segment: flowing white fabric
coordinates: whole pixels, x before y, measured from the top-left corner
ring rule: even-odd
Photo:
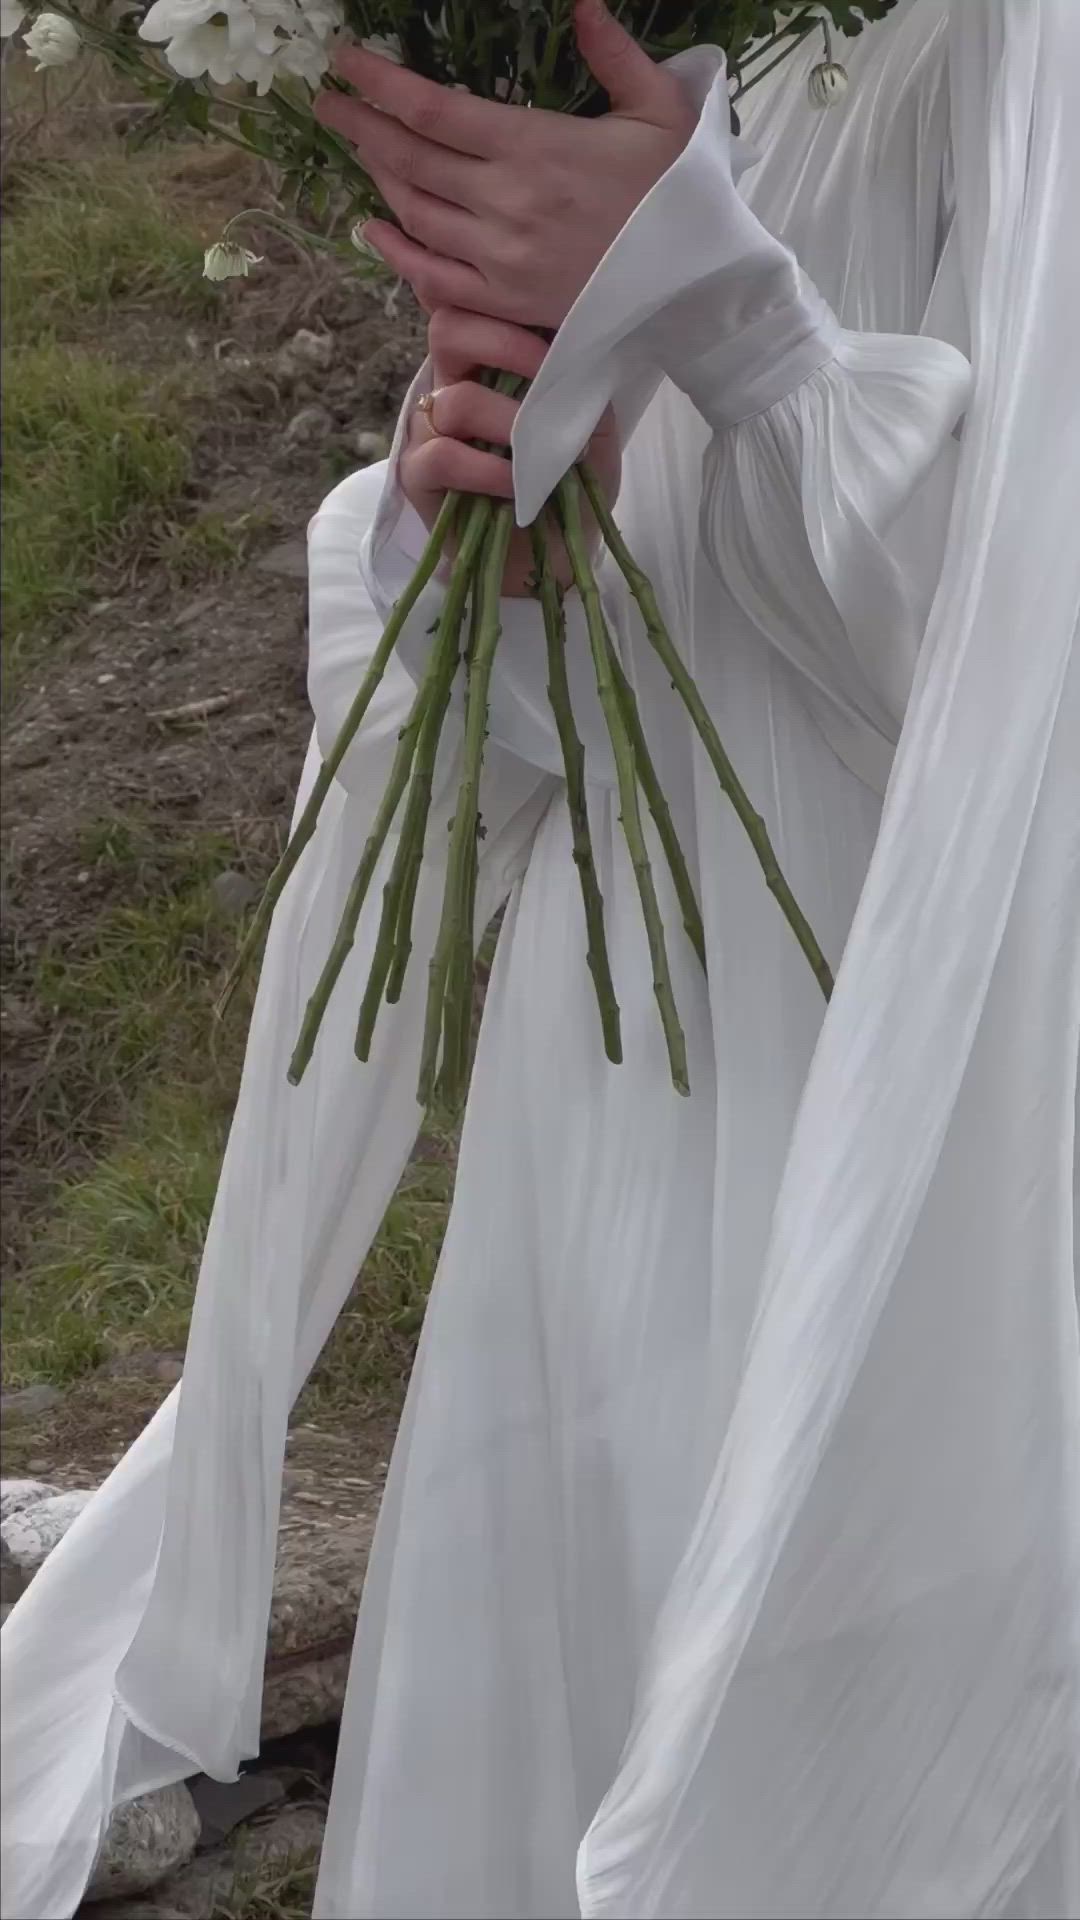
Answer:
[[[840,978],[829,1014],[608,563],[601,585],[702,900],[709,954],[707,989],[662,885],[694,1094],[680,1102],[669,1084],[643,930],[577,634],[571,640],[627,1064],[617,1073],[603,1059],[532,606],[507,606],[484,800],[485,905],[512,893],[481,1036],[454,1208],[365,1589],[315,1911],[323,1917],[1080,1914],[1080,1397],[1073,1186],[1080,990],[1080,611],[1077,270],[1068,193],[1080,156],[1080,14],[1068,0],[910,0],[855,45],[844,112],[808,117],[802,52],[759,95],[747,132],[760,158],[733,194],[726,125],[704,97],[701,137],[631,222],[638,258],[654,235],[676,302],[624,275],[626,230],[551,349],[549,386],[523,408],[514,462],[523,512],[550,447],[571,458],[609,396],[629,438],[618,513]],[[4,1915],[70,1915],[115,1802],[197,1766],[227,1778],[254,1748],[286,1414],[370,1242],[414,1131],[419,968],[367,1071],[352,1061],[350,1038],[378,912],[366,916],[308,1080],[287,1090],[284,1063],[367,829],[425,641],[421,613],[274,923],[181,1385],[56,1552],[4,1628]],[[339,487],[312,529],[312,698],[320,741],[332,734],[404,569],[410,536],[391,467]],[[679,165],[712,195],[706,279],[699,236],[672,237]],[[420,892],[419,951],[437,913],[443,835],[434,832]],[[441,817],[453,791],[453,743],[440,770]]]

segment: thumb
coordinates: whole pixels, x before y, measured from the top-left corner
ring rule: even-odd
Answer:
[[[609,97],[613,111],[659,125],[666,124],[678,106],[678,90],[672,78],[663,72],[611,13],[602,0],[576,0],[575,25],[579,50],[590,72]]]

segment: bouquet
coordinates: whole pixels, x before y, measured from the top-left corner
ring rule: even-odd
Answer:
[[[136,137],[141,143],[180,120],[202,136],[240,146],[273,163],[282,183],[282,211],[238,213],[206,255],[205,272],[215,280],[249,273],[260,261],[236,236],[245,221],[282,225],[314,246],[339,246],[335,231],[387,210],[349,145],[312,114],[315,91],[342,83],[330,70],[336,40],[349,36],[432,79],[491,99],[585,115],[601,113],[608,104],[577,52],[570,0],[267,0],[57,0],[30,20],[18,0],[0,0],[0,30],[9,35],[25,27],[25,47],[41,68],[68,63],[85,46],[101,51],[153,104]],[[380,1005],[398,1001],[412,953],[413,910],[428,827],[436,753],[455,682],[465,676],[463,767],[450,830],[443,910],[430,964],[418,1096],[425,1107],[436,1093],[456,1104],[468,1075],[481,779],[504,567],[513,523],[511,504],[449,493],[408,588],[401,596],[241,945],[222,1002],[260,945],[277,900],[315,829],[322,805],[421,592],[447,555],[447,586],[426,668],[398,742],[392,771],[347,898],[339,930],[309,1004],[289,1070],[296,1083],[310,1059],[325,1009],[348,955],[387,837],[402,816],[356,1036],[357,1057],[368,1060]],[[754,848],[766,881],[825,994],[832,990],[830,969],[664,621],[649,581],[628,551],[597,478],[582,460],[564,477],[531,530],[534,580],[546,638],[549,693],[561,747],[591,972],[608,1059],[622,1059],[620,1017],[606,945],[604,911],[590,837],[583,750],[572,712],[566,666],[563,594],[551,560],[550,535],[561,537],[584,615],[597,689],[614,759],[620,818],[638,888],[673,1084],[689,1092],[686,1047],[672,988],[665,933],[644,827],[643,809],[651,816],[686,930],[703,967],[707,963],[701,915],[687,864],[652,762],[635,697],[606,622],[585,522],[588,507],[611,557],[622,573],[653,645]],[[832,57],[831,28],[850,35],[889,11],[897,0],[800,4],[800,0],[617,0],[614,12],[647,52],[661,60],[700,41],[725,53],[734,127],[740,98],[811,33],[822,33],[822,58],[809,76],[810,102],[826,107],[845,90],[845,69]],[[492,373],[489,380],[503,393],[519,394],[524,382]]]

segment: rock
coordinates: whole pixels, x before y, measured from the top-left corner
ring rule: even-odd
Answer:
[[[5,1540],[0,1536],[0,1604],[10,1606],[19,1599],[31,1576],[19,1565]]]
[[[268,1670],[264,1686],[262,1729],[264,1738],[272,1738],[340,1716],[344,1705],[352,1648],[329,1655],[323,1652],[313,1653],[312,1659],[274,1671]]]
[[[313,404],[300,409],[293,417],[284,431],[281,444],[287,449],[308,445],[332,439],[335,434],[335,423],[329,411],[323,406]]]
[[[36,1418],[63,1402],[63,1395],[60,1389],[46,1383],[36,1383],[29,1386],[0,1394],[0,1421],[4,1422]]]
[[[193,1858],[200,1838],[200,1819],[187,1786],[180,1782],[128,1803],[115,1812],[85,1895],[87,1902],[138,1895],[157,1885]]]
[[[11,1516],[54,1496],[59,1490],[55,1485],[35,1479],[0,1479],[0,1524]]]
[[[283,379],[294,380],[304,375],[328,370],[334,359],[335,343],[332,335],[305,329],[301,329],[275,353],[273,364],[274,372]]]
[[[262,1716],[262,1739],[267,1740],[339,1718],[343,1705],[358,1606],[375,1520],[375,1500],[358,1512],[336,1511],[331,1484],[325,1510],[331,1515],[328,1525],[316,1506],[312,1489],[287,1494],[271,1609]]]
[[[238,919],[259,896],[261,890],[257,882],[241,871],[227,870],[215,876],[210,889],[216,908],[229,919]]]
[[[371,430],[360,430],[354,436],[353,445],[358,457],[367,464],[372,464],[388,458],[390,451],[390,441],[384,433]]]
[[[0,1524],[0,1538],[8,1549],[15,1564],[29,1579],[35,1573],[92,1497],[91,1491],[80,1490],[55,1494],[10,1516]]]
[[[283,542],[264,553],[255,562],[256,570],[277,576],[302,580],[307,578],[308,565],[307,544],[302,538]]]
[[[13,1603],[7,1602],[0,1602],[0,1629],[5,1624],[7,1619],[13,1610]]]
[[[225,1844],[205,1852],[155,1887],[152,1898],[95,1906],[94,1920],[203,1920],[210,1914],[233,1910],[239,1882],[246,1890],[263,1875],[279,1877],[286,1868],[315,1862],[320,1852],[325,1828],[325,1813],[315,1805],[299,1805],[285,1808],[267,1821],[238,1828]]]
[[[157,1352],[140,1349],[132,1352],[122,1352],[103,1362],[95,1370],[95,1378],[152,1379],[168,1385],[175,1385],[183,1376],[183,1354],[178,1352]]]
[[[339,1720],[344,1700],[356,1618],[375,1521],[379,1489],[372,1481],[342,1475],[339,1483],[321,1460],[312,1468],[288,1468],[270,1619],[263,1699],[262,1737],[265,1741]],[[27,1583],[92,1495],[88,1492],[55,1493],[11,1514],[0,1526],[0,1538],[10,1553],[9,1578]]]

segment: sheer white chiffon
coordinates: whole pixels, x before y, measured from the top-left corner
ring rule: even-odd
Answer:
[[[1067,0],[911,0],[856,44],[844,113],[808,116],[802,55],[762,92],[746,133],[757,155],[723,235],[762,305],[689,268],[677,302],[645,309],[621,262],[642,252],[679,168],[635,215],[562,331],[514,446],[521,506],[613,396],[629,438],[619,515],[840,978],[828,1013],[609,566],[602,587],[703,901],[710,979],[673,930],[673,979],[689,1042],[692,1099],[671,1092],[643,934],[576,628],[570,644],[627,1064],[612,1071],[601,1051],[533,607],[507,606],[484,795],[484,915],[509,894],[467,1116],[457,1195],[368,1573],[316,1904],[322,1917],[1080,1915],[1080,1393],[1074,1207],[1080,977],[1079,278],[1071,199],[1080,168],[1080,10]],[[367,917],[302,1089],[285,1088],[285,1059],[362,845],[423,648],[426,603],[275,920],[196,1307],[185,1379],[50,1560],[4,1628],[4,1914],[70,1915],[115,1802],[198,1767],[227,1778],[255,1747],[287,1407],[331,1327],[412,1142],[420,967],[368,1070],[352,1060],[352,1028],[378,915]],[[312,527],[312,704],[326,745],[411,559],[393,462],[337,488]],[[703,135],[681,163],[733,206],[725,127],[703,89]],[[418,903],[421,951],[439,906],[441,834],[433,832]],[[454,742],[439,769],[441,818],[453,803]]]

